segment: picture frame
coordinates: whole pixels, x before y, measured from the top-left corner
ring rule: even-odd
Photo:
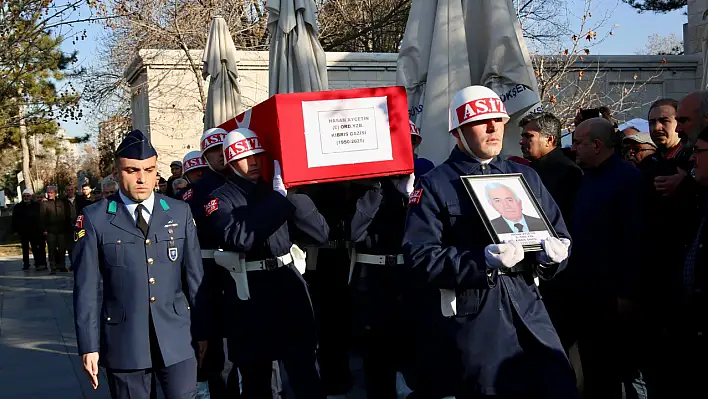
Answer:
[[[473,203],[495,244],[513,240],[520,242],[526,252],[542,251],[541,241],[550,237],[558,237],[556,232],[527,182],[521,173],[516,174],[501,174],[464,176],[460,177]]]

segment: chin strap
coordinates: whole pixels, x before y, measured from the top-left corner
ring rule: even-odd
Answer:
[[[472,151],[471,150],[461,130],[462,129],[458,127],[456,130],[460,139],[461,143],[462,143],[464,148],[468,155],[472,157],[476,157]]]

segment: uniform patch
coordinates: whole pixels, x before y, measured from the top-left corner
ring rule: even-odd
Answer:
[[[424,189],[421,188],[414,190],[409,197],[409,205],[417,205],[420,203],[423,191],[423,190]]]
[[[191,199],[193,196],[193,189],[190,188],[183,194],[182,199],[183,201],[187,201]]]
[[[86,231],[83,229],[80,230],[74,233],[74,241],[76,242],[80,239],[84,237],[86,235]]]
[[[75,228],[79,229],[83,229],[83,225],[84,215],[78,215],[75,224]]]
[[[218,210],[218,198],[215,198],[211,200],[204,206],[205,208],[205,215],[208,216],[215,211]]]
[[[178,250],[175,246],[175,248],[168,248],[168,255],[169,259],[173,262],[177,260],[178,256]]]

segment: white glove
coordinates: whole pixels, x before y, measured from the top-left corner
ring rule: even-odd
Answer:
[[[570,240],[563,238],[559,238],[552,237],[541,242],[544,251],[538,253],[537,258],[538,262],[545,265],[552,264],[557,264],[562,262],[567,259],[569,254]]]
[[[395,188],[400,192],[408,197],[410,196],[414,189],[415,175],[413,172],[409,176],[405,176],[392,178]]]
[[[274,163],[273,190],[285,197],[287,196],[287,191],[283,182],[281,168],[279,163],[276,159]]]
[[[508,268],[513,267],[524,259],[524,250],[521,243],[514,241],[510,241],[500,244],[494,244],[488,245],[485,249],[485,260],[488,267],[494,269],[498,269],[503,267]]]

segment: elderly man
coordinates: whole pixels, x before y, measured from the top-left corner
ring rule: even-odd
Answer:
[[[656,144],[652,140],[650,133],[639,133],[634,135],[625,136],[623,140],[623,147],[626,146],[625,159],[626,160],[636,166],[637,166],[641,163],[643,159],[652,155],[656,152],[657,148]]]
[[[40,230],[46,238],[47,242],[48,251],[51,274],[56,274],[57,271],[63,272],[67,272],[65,257],[66,253],[66,248],[65,235],[71,223],[69,208],[65,201],[57,197],[57,187],[52,185],[47,187],[47,201],[40,203]]]
[[[533,217],[523,213],[523,203],[516,193],[510,188],[502,184],[496,183],[490,183],[485,187],[485,191],[488,203],[500,214],[500,217],[491,220],[492,227],[499,234],[505,234],[521,232],[540,231],[548,230],[540,218]]]
[[[622,393],[622,382],[627,380],[627,358],[625,338],[628,316],[637,294],[638,272],[641,260],[636,253],[636,249],[641,247],[642,228],[645,217],[644,210],[643,179],[639,171],[615,153],[615,131],[612,124],[601,118],[593,118],[580,124],[574,133],[573,144],[577,162],[585,171],[578,193],[573,220],[574,249],[572,254],[571,285],[577,300],[577,314],[582,315],[578,320],[579,346],[585,383],[585,397],[603,399],[620,398]],[[617,204],[629,204],[622,207]]]
[[[102,198],[107,198],[114,194],[118,191],[118,184],[113,177],[114,176],[109,175],[102,180],[101,185],[101,194]]]
[[[181,161],[176,160],[171,162],[170,166],[171,174],[167,181],[167,190],[166,194],[171,197],[174,197],[177,190],[175,190],[173,183],[175,180],[181,178],[183,173],[183,165]]]
[[[403,253],[418,290],[415,328],[417,362],[416,397],[438,399],[451,396],[459,398],[509,397],[558,398],[578,398],[573,372],[542,302],[533,278],[535,272],[544,280],[552,278],[565,267],[570,245],[570,238],[558,208],[536,173],[529,167],[500,158],[505,125],[509,118],[501,100],[495,92],[483,86],[470,86],[458,92],[451,102],[449,131],[458,141],[448,160],[420,178],[410,198],[403,242]],[[551,223],[560,237],[543,241],[543,251],[526,254],[521,244],[513,241],[494,244],[459,176],[505,174],[522,173]]]

